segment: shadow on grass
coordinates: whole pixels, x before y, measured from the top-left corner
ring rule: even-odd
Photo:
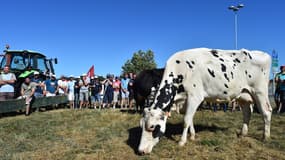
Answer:
[[[167,123],[167,126],[165,136],[166,137],[171,140],[172,140],[176,141],[175,140],[173,137],[173,136],[178,135],[182,135],[183,129],[183,127],[184,123],[173,124],[171,123]],[[195,131],[196,133],[204,131],[214,132],[221,131],[226,131],[228,128],[221,127],[213,125],[214,126],[208,126],[200,124],[196,124],[198,125],[194,125],[195,129]]]
[[[129,134],[129,135],[128,139],[126,143],[133,149],[135,154],[138,154],[138,148],[140,141],[142,130],[140,127],[135,127],[128,130]],[[181,135],[183,131],[183,123],[174,124],[170,123],[167,123],[166,130],[165,134],[163,135],[168,139],[169,139],[173,141],[177,141],[172,137],[176,135]],[[199,124],[197,124],[196,126],[195,124],[195,129],[196,133],[204,131],[216,132],[219,131],[225,131],[229,128],[225,128],[213,125],[214,126],[207,126]]]
[[[128,130],[129,134],[129,136],[127,142],[126,141],[127,145],[128,145],[133,149],[134,153],[138,155],[138,148],[140,141],[142,131],[141,127],[136,127],[132,128]]]

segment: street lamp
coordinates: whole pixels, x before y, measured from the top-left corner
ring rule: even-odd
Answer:
[[[240,4],[236,6],[229,6],[228,9],[233,11],[235,15],[235,49],[239,48],[238,47],[238,43],[237,41],[238,37],[237,39],[238,34],[237,31],[238,33],[237,28],[237,22],[238,24],[237,18],[237,14],[240,9],[244,7],[244,4]]]

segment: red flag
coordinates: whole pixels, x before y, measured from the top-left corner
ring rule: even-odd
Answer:
[[[87,73],[87,77],[92,78],[90,77],[94,77],[94,65],[92,65],[92,66]]]

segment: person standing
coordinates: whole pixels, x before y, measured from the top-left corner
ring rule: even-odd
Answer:
[[[280,96],[280,100],[278,108],[277,113],[280,113],[283,105],[285,102],[285,66],[282,66],[281,68],[282,72],[278,75],[277,82],[278,84],[279,82],[279,90]]]
[[[0,78],[0,101],[4,101],[6,100],[13,99],[14,97],[14,85],[16,81],[16,79],[15,74],[10,72],[10,70],[9,66],[6,65],[4,68],[3,73],[1,73]]]
[[[129,97],[129,108],[132,109],[133,109],[134,105],[134,83],[136,76],[136,74],[130,73],[130,80],[128,85]]]
[[[279,76],[282,72],[282,68],[285,67],[285,66],[280,66],[280,72],[276,74],[274,78],[275,82],[275,86],[274,99],[275,103],[278,109],[280,102],[280,87]]]
[[[128,74],[126,73],[125,72],[124,76],[121,81],[121,105],[122,108],[126,107],[127,108],[129,104],[129,96],[128,85],[130,80]]]
[[[80,75],[78,78],[77,76],[74,86],[74,97],[75,101],[74,99],[74,105],[75,109],[78,109],[79,108],[79,104],[80,100],[79,102],[80,92],[80,87],[79,83],[80,79]]]
[[[80,90],[80,94],[79,98],[80,102],[80,108],[81,110],[84,105],[84,107],[88,107],[87,104],[88,106],[89,96],[89,85],[90,81],[87,78],[87,74],[83,74],[82,77],[82,78],[79,82]]]
[[[113,83],[113,88],[114,92],[113,97],[113,109],[115,109],[118,104],[120,97],[121,83],[119,79],[119,77],[115,77],[115,81]]]
[[[111,104],[112,104],[114,91],[113,86],[113,76],[109,74],[107,75],[107,79],[104,81],[103,82],[105,88],[104,92],[105,90],[103,98],[103,109],[107,107],[108,108],[109,108]]]
[[[36,84],[32,82],[31,83],[30,77],[26,77],[24,83],[22,83],[21,88],[21,96],[23,97],[20,97],[25,99],[26,108],[26,112],[25,114],[27,117],[30,113],[30,105],[33,99],[36,87]]]
[[[72,74],[69,78],[69,81],[67,83],[67,91],[68,97],[70,108],[70,109],[74,109],[75,107],[74,103],[75,97],[74,93],[75,83],[74,77]]]
[[[102,89],[102,85],[101,85],[97,76],[96,77],[95,75],[94,80],[91,84],[91,101],[92,105],[94,108],[95,110],[97,105],[98,106],[100,110],[101,106],[101,100],[100,93]]]

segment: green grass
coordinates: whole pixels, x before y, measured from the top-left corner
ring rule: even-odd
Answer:
[[[140,136],[139,120],[141,116],[137,114],[124,113],[119,111],[108,110],[98,111],[89,110],[79,111],[65,110],[57,110],[46,112],[37,112],[28,117],[22,116],[0,118],[0,159],[50,159],[54,160],[58,159],[62,160],[83,159],[155,159],[236,159],[258,159],[275,160],[285,159],[285,115],[273,115],[271,133],[271,139],[263,143],[262,136],[263,122],[260,115],[253,114],[250,125],[248,137],[239,138],[238,134],[242,121],[242,117],[241,112],[228,113],[220,112],[214,113],[210,111],[198,111],[195,116],[196,141],[190,141],[183,147],[179,147],[177,143],[181,137],[183,116],[173,113],[172,118],[168,122],[166,135],[161,140],[150,155],[142,156],[138,156],[135,151],[139,142]]]

